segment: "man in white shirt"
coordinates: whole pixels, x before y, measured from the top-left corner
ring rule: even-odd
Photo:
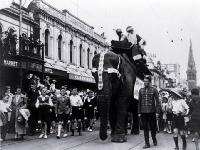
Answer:
[[[76,119],[77,123],[77,124],[79,135],[81,135],[81,122],[84,116],[83,117],[83,113],[84,115],[82,107],[83,106],[83,102],[81,98],[78,94],[77,90],[76,88],[72,90],[72,95],[70,97],[70,101],[72,108],[72,115],[71,126],[72,136],[74,136],[74,128],[75,130],[74,123]]]
[[[173,121],[174,133],[174,137],[173,137],[175,145],[175,150],[179,150],[178,141],[178,133],[180,133],[182,140],[183,144],[182,149],[185,150],[186,150],[187,145],[186,140],[185,132],[184,131],[185,127],[184,116],[188,114],[189,112],[189,107],[186,103],[185,100],[180,98],[181,97],[175,96],[171,103],[172,107],[173,116],[173,120],[172,123]]]

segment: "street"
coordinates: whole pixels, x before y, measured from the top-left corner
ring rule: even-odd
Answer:
[[[25,137],[25,141],[7,141],[3,142],[1,147],[0,150],[95,150],[140,150],[144,149],[142,148],[144,144],[143,136],[142,134],[138,136],[134,135],[129,135],[127,136],[128,140],[128,142],[124,143],[114,143],[110,142],[110,138],[105,141],[101,141],[98,136],[98,131],[95,131],[91,132],[83,132],[83,136],[78,136],[76,133],[74,137],[69,136],[66,138],[62,138],[58,140],[54,135],[49,136],[48,139],[38,139],[38,137]],[[158,141],[158,145],[157,147],[153,146],[150,139],[151,148],[148,150],[172,150],[174,147],[174,143],[172,139],[172,135],[161,133],[159,133],[157,137]],[[188,142],[188,150],[192,150],[194,149],[194,145],[191,141],[191,137],[187,140]],[[179,140],[179,143],[180,149],[182,145],[180,142],[182,140]]]

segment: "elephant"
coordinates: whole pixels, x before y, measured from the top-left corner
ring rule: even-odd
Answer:
[[[128,108],[128,102],[133,96],[134,85],[136,80],[136,71],[134,65],[130,61],[126,54],[117,54],[109,50],[110,51],[99,53],[94,56],[92,62],[92,74],[96,82],[96,86],[98,87],[97,94],[98,103],[98,107],[100,115],[100,128],[99,135],[101,140],[106,140],[108,136],[107,133],[108,126],[108,122],[110,123],[111,133],[111,141],[121,143],[128,141],[125,132],[126,124],[126,120]]]

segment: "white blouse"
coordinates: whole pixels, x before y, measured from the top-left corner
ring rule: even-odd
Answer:
[[[174,114],[177,114],[187,112],[184,114],[188,114],[189,110],[189,106],[187,104],[185,100],[181,99],[179,100],[173,100],[172,103],[172,110]]]

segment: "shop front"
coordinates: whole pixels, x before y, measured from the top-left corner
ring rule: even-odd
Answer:
[[[70,89],[74,88],[78,88],[79,90],[86,89],[95,89],[95,82],[94,78],[86,73],[79,70],[67,69],[60,70],[48,67],[45,67],[44,70],[45,76],[49,76],[52,82],[53,79],[56,80],[56,88],[60,88],[61,86],[68,85],[66,86]]]
[[[6,85],[7,86],[11,86],[11,90],[13,93],[17,86],[23,87],[22,88],[23,90],[25,83],[26,78],[29,73],[35,74],[38,76],[42,77],[43,73],[43,61],[39,60],[36,60],[38,61],[28,58],[24,58],[20,56],[16,56],[14,57],[7,57],[2,59],[1,61],[0,68],[1,66],[0,73],[0,95],[2,95],[5,90]]]

